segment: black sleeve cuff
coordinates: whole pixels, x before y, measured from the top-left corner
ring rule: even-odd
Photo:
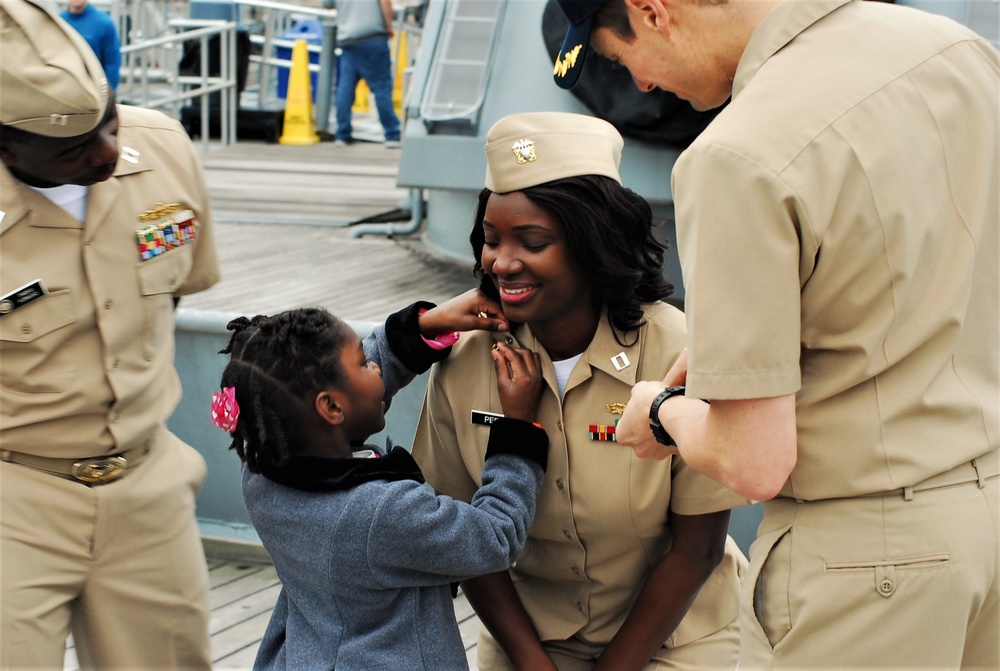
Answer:
[[[504,417],[500,418],[491,425],[487,449],[485,459],[497,454],[509,454],[519,456],[537,462],[545,472],[547,465],[547,461],[549,442],[546,432],[542,429],[526,421]]]
[[[427,345],[421,338],[418,319],[420,310],[437,307],[432,303],[419,301],[389,316],[385,323],[386,338],[393,352],[408,369],[418,374],[425,372],[435,363],[446,358],[451,351],[451,347],[441,350],[436,350]]]

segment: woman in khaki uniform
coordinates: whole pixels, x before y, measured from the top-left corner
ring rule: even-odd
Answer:
[[[676,459],[647,464],[614,444],[615,423],[636,379],[664,373],[685,343],[684,317],[678,310],[660,301],[672,291],[661,270],[663,247],[654,239],[650,208],[639,196],[621,186],[617,169],[623,142],[612,126],[596,118],[560,113],[514,115],[498,122],[488,133],[486,189],[482,192],[471,238],[482,288],[499,299],[513,328],[510,334],[468,333],[432,374],[413,450],[429,482],[439,491],[468,501],[478,488],[491,420],[501,412],[490,350],[496,339],[540,353],[546,383],[537,418],[550,437],[550,464],[525,552],[510,571],[466,581],[462,587],[484,623],[478,651],[479,669],[588,669],[733,668],[737,660],[739,575],[744,559],[727,535],[730,508],[748,503]]]

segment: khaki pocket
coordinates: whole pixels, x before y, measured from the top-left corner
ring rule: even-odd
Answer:
[[[172,337],[174,328],[173,317],[174,306],[173,301],[175,292],[181,287],[193,267],[193,253],[190,245],[183,245],[150,260],[137,263],[136,268],[140,291],[143,297],[143,356],[146,361],[151,361],[156,352],[160,351],[168,338]]]
[[[790,613],[788,609],[788,594],[790,574],[790,562],[791,527],[784,527],[758,537],[751,550],[751,561],[743,579],[743,608],[751,609],[753,617],[749,621],[758,625],[745,631],[743,635],[754,636],[772,650],[790,630]]]
[[[75,357],[67,345],[74,329],[65,328],[76,322],[73,293],[69,290],[61,290],[49,293],[0,318],[0,382],[7,388],[28,393],[49,393],[65,391],[71,387],[76,375]]]
[[[948,553],[887,560],[854,562],[827,562],[824,568],[828,574],[848,574],[871,573],[873,577],[874,590],[880,595],[886,598],[891,597],[895,592],[898,585],[899,572],[907,571],[940,569],[949,566],[951,557]]]

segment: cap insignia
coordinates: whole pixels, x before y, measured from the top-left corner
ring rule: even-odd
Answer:
[[[526,139],[519,139],[512,146],[512,150],[519,164],[534,162],[537,158],[534,141]]]
[[[576,64],[578,56],[583,46],[578,44],[561,58],[557,57],[554,66],[553,74],[560,77],[564,77],[570,69],[572,69]]]

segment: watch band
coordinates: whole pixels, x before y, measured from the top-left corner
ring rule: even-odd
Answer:
[[[650,421],[650,428],[655,439],[661,444],[667,446],[675,446],[676,442],[664,428],[659,421],[658,412],[661,405],[668,399],[674,396],[681,396],[685,395],[685,386],[681,385],[665,388],[653,401],[650,407],[649,415]]]

